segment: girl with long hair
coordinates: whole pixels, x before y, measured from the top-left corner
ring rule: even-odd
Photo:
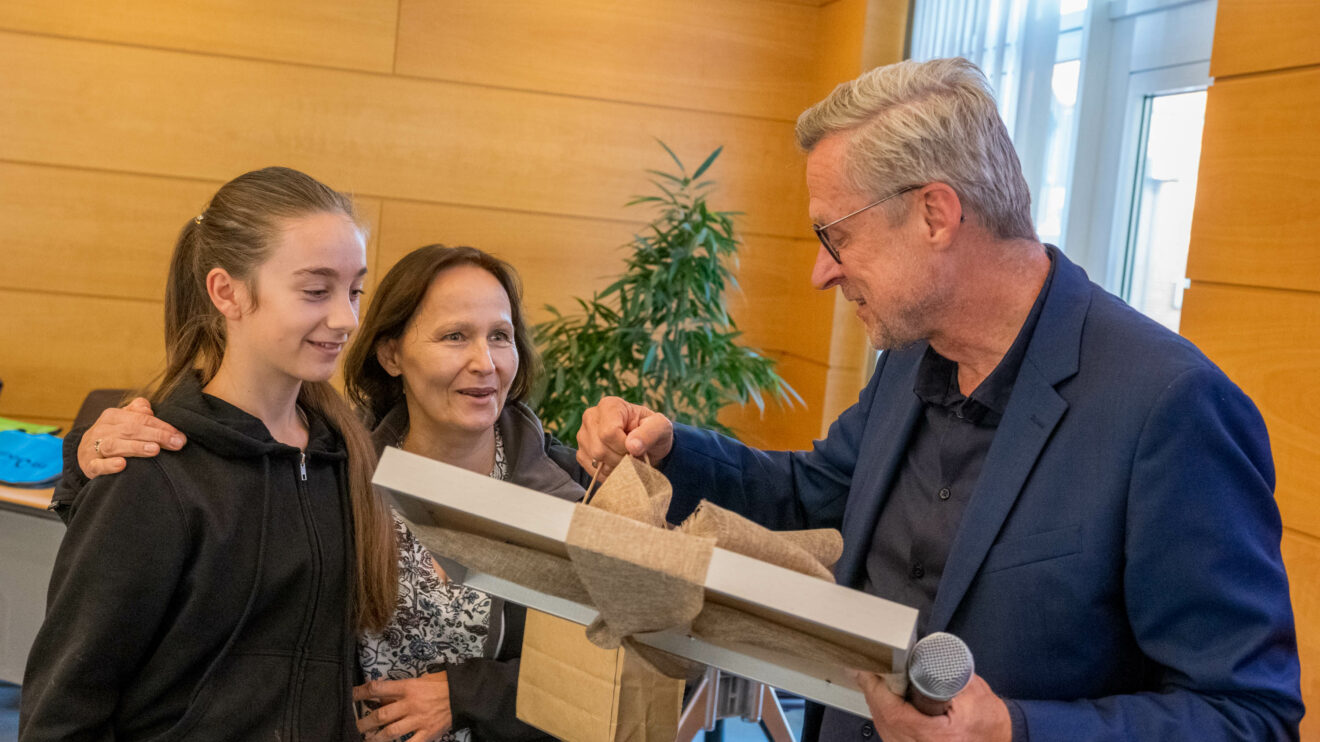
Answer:
[[[230,180],[181,231],[171,261],[165,301],[166,369],[150,398],[156,415],[188,436],[189,446],[151,458],[132,460],[118,476],[97,478],[77,492],[51,580],[46,618],[29,656],[21,700],[20,739],[358,740],[351,703],[357,633],[384,628],[393,613],[397,589],[396,551],[390,510],[369,483],[375,460],[372,442],[353,412],[328,383],[351,332],[355,329],[366,266],[364,238],[347,197],[292,169],[267,168]]]

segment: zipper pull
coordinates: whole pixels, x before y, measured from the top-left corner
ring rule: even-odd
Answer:
[[[300,459],[299,464],[301,479],[303,481],[307,481],[306,458],[305,451],[300,451]]]

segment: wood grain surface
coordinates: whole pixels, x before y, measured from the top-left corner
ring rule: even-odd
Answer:
[[[191,0],[187,2],[161,2],[157,0],[7,0],[0,4],[0,29],[202,53],[387,72],[393,67],[398,0]],[[207,80],[198,79],[196,85],[203,88]]]
[[[1320,80],[1320,67],[1216,82],[1209,92],[1187,274],[1195,280],[1320,291],[1320,250],[1316,250],[1316,235],[1320,233]]]
[[[396,73],[500,87],[792,121],[813,101],[812,88],[818,46],[807,41],[815,37],[818,9],[809,6],[742,0],[668,0],[664,2],[599,0],[503,0],[497,3],[486,0],[402,0]]]
[[[809,234],[801,156],[795,150],[790,123],[415,79],[0,33],[0,97],[0,159],[220,181],[247,170],[276,163],[298,168],[340,188],[362,195],[612,219],[629,219],[622,205],[630,195],[647,190],[643,169],[673,167],[655,139],[663,139],[694,167],[717,146],[726,145],[719,177],[730,208],[745,212],[748,232],[793,237]]]
[[[1210,74],[1217,78],[1235,75],[1309,65],[1320,64],[1320,44],[1316,43],[1315,29],[1320,28],[1320,4],[1312,0],[1219,0]]]

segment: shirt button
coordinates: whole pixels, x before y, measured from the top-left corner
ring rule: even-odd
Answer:
[[[948,500],[951,495],[950,488],[946,487],[939,490],[938,495],[941,500]]]
[[[914,563],[911,569],[911,576],[916,579],[921,579],[925,574],[923,565],[919,563]]]
[[[872,724],[868,722],[863,724],[861,728],[861,736],[866,739],[871,738],[874,734],[874,728]]]

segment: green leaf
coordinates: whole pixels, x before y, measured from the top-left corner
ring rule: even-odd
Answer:
[[[675,175],[658,170],[653,169],[649,169],[645,171],[657,175],[672,181],[676,184],[681,187],[685,185],[685,179]]]
[[[669,146],[664,141],[657,138],[657,141],[673,160],[679,169],[680,172],[686,172],[681,161]]]
[[[697,169],[692,175],[690,179],[695,180],[701,176],[709,168],[722,152],[723,146],[720,146],[709,155],[706,159]]]

